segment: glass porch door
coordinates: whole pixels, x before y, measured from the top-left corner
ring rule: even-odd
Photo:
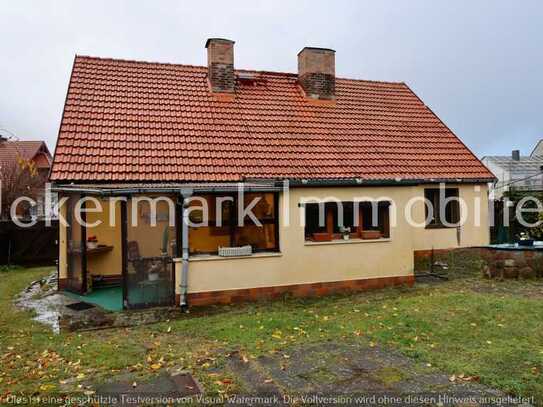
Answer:
[[[147,307],[173,305],[175,298],[173,257],[176,251],[175,204],[172,208],[167,199],[174,203],[176,197],[154,200],[158,197],[147,197],[140,201],[135,197],[131,197],[126,201],[123,217],[126,221],[124,225],[124,263],[123,272],[124,304],[125,308],[143,308]]]

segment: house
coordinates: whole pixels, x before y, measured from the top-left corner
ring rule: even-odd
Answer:
[[[84,293],[107,285],[121,299],[123,309],[174,303],[195,306],[277,296],[286,293],[302,296],[414,283],[414,252],[488,244],[487,184],[495,178],[486,168],[406,84],[335,78],[335,50],[306,47],[298,53],[298,73],[239,70],[234,68],[234,41],[212,38],[207,41],[207,67],[76,56],[72,72],[50,179],[63,200],[61,212],[70,225],[60,229],[59,288]],[[454,202],[430,213],[425,198],[439,206],[441,194]],[[82,227],[73,221],[82,205],[87,226]]]
[[[524,191],[543,191],[543,140],[540,140],[534,148],[529,156],[521,156],[519,150],[513,150],[511,156],[484,156],[481,160],[495,176],[498,179],[491,189],[491,197],[496,200],[501,199],[504,193],[508,190],[514,189]]]
[[[20,194],[21,191],[28,191],[31,196],[36,199],[37,205],[31,208],[18,207],[17,213],[20,217],[29,215],[44,216],[44,211],[43,192],[52,162],[52,157],[44,141],[14,141],[4,137],[0,137],[0,168],[2,171],[2,175],[1,179],[7,184],[2,189],[3,193],[7,195],[13,193]],[[23,169],[26,165],[30,169],[28,177]],[[11,197],[4,197],[5,204],[9,203]],[[10,212],[5,208],[1,209],[6,209],[4,215]],[[26,185],[20,185],[21,181]]]

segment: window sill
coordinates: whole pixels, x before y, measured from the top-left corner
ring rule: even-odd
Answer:
[[[440,224],[430,224],[425,226],[425,229],[455,229],[459,226],[447,226]]]
[[[319,242],[305,241],[304,244],[306,246],[313,246],[332,245],[353,244],[368,243],[389,242],[392,240],[389,238],[382,238],[378,239],[353,239],[345,240],[341,239],[328,241]]]
[[[193,255],[189,257],[189,262],[208,261],[213,261],[243,259],[254,259],[258,258],[279,257],[283,256],[281,252],[259,252],[251,255],[243,256],[229,256],[207,255]],[[179,261],[183,261],[180,258]]]

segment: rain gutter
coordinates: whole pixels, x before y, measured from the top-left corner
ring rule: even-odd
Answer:
[[[51,191],[55,192],[74,193],[83,193],[91,195],[109,196],[128,195],[151,193],[160,193],[177,194],[188,187],[196,193],[220,193],[237,192],[238,184],[236,184],[231,187],[220,187],[214,186],[210,187],[202,186],[173,187],[147,188],[143,187],[127,188],[107,188],[101,189],[97,188],[77,187],[64,186],[60,185],[51,187]],[[244,192],[278,192],[282,190],[280,186],[246,186],[242,184]]]
[[[411,186],[423,184],[454,183],[452,184],[470,184],[491,183],[496,179],[488,178],[456,179],[455,178],[433,179],[407,179],[373,180],[368,180],[357,178],[352,178],[350,179],[297,179],[289,180],[289,185],[292,187],[319,187],[358,186]],[[279,184],[281,181],[277,181]]]
[[[182,266],[180,286],[180,306],[182,310],[185,310],[188,306],[187,296],[188,290],[189,255],[189,206],[186,201],[192,194],[192,190],[186,189],[181,191],[182,201]]]

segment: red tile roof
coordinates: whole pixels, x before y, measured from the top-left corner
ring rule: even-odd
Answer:
[[[12,162],[19,156],[27,160],[33,159],[39,168],[49,168],[52,159],[48,149],[43,141],[0,141],[0,164]]]
[[[298,86],[296,74],[244,71],[244,78],[253,74],[256,80],[238,80],[234,99],[218,98],[210,93],[206,79],[207,67],[127,61],[78,56],[75,60],[50,179],[57,181],[151,181],[170,182],[193,181],[238,181],[244,178],[335,179],[359,178],[365,180],[418,179],[492,179],[493,175],[405,84],[343,79],[336,79],[336,102],[312,102],[304,99]]]

